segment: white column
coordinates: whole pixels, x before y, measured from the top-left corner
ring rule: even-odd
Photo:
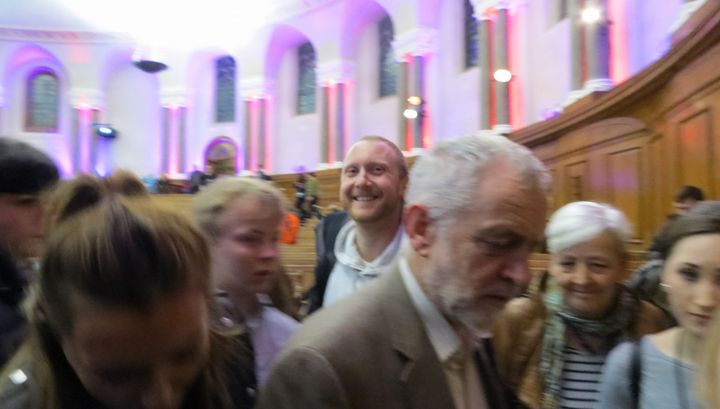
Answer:
[[[245,170],[249,172],[258,168],[261,163],[266,171],[272,171],[272,162],[267,151],[267,144],[270,138],[268,126],[271,117],[270,106],[270,97],[273,93],[274,89],[274,83],[262,77],[251,77],[246,79],[241,80],[241,93],[245,106],[245,116],[244,120],[245,126],[244,144],[243,149],[245,153]]]
[[[348,108],[346,102],[350,99],[347,93],[348,89],[347,85],[352,77],[354,66],[352,62],[344,60],[336,60],[322,63],[317,69],[318,88],[321,93],[321,126],[322,132],[320,169],[335,166],[341,166],[347,149],[347,112]]]
[[[108,172],[108,163],[111,159],[107,141],[99,141],[95,134],[93,125],[100,122],[102,109],[104,108],[104,94],[98,89],[73,89],[69,92],[72,110],[71,146],[73,174],[83,173],[90,174],[104,174]],[[97,169],[100,162],[101,169]]]
[[[412,142],[412,146],[404,146],[404,150],[417,151],[423,151],[425,140],[429,135],[428,123],[426,119],[431,115],[432,101],[428,101],[427,82],[427,68],[430,57],[437,52],[438,36],[437,30],[429,28],[418,28],[405,33],[397,37],[393,44],[396,60],[400,62],[402,71],[406,75],[401,75],[398,79],[404,82],[397,89],[407,91],[399,95],[401,110],[410,109],[417,111],[417,118],[407,119],[401,116],[400,120],[405,122],[406,126],[400,129],[405,131],[399,136],[404,139],[407,134],[411,135],[408,142]],[[413,104],[409,99],[413,97]]]
[[[162,132],[161,137],[162,145],[162,172],[174,176],[183,174],[187,171],[185,160],[186,156],[186,128],[188,92],[183,88],[166,88],[161,93]]]
[[[612,88],[613,84],[609,74],[610,54],[609,31],[609,24],[607,16],[607,0],[586,0],[586,7],[598,9],[600,16],[599,20],[595,22],[589,22],[585,24],[585,41],[586,59],[588,70],[588,78],[584,85],[585,90],[589,92],[606,91]]]

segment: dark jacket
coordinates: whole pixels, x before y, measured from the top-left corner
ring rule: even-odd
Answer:
[[[348,222],[349,218],[346,212],[340,212],[331,214],[324,218],[322,222],[317,225],[315,229],[316,239],[316,253],[317,257],[315,271],[315,285],[309,290],[308,297],[310,302],[309,313],[312,313],[322,307],[325,293],[329,277],[334,267],[336,260],[334,249],[337,236],[344,224]]]
[[[0,248],[0,368],[2,368],[17,348],[22,340],[25,327],[25,320],[20,310],[20,305],[24,295],[25,281],[9,255],[6,251]]]

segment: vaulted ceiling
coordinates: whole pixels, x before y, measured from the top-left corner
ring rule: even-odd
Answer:
[[[69,8],[67,4],[82,4],[82,0],[0,0],[0,28],[10,28],[57,31],[104,31],[104,27],[96,23],[87,20],[82,16],[82,9],[79,13]],[[270,15],[278,17],[285,17],[302,12],[335,0],[234,0],[241,8],[253,3],[257,4],[261,3],[272,11]],[[120,0],[85,0],[96,4],[106,2],[110,4],[122,4],[127,2]],[[218,15],[223,13],[227,10],[217,10]],[[180,4],[185,2],[176,2]]]

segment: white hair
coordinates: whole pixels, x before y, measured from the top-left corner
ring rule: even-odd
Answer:
[[[505,158],[511,162],[529,185],[536,186],[545,192],[549,191],[550,179],[548,171],[542,163],[529,149],[510,140],[503,136],[476,134],[469,135],[440,142],[430,151],[418,159],[411,170],[410,179],[405,198],[405,206],[420,204],[427,206],[431,219],[442,220],[471,205],[473,190],[468,188],[475,185],[480,177],[493,177],[482,172],[493,162],[499,158]]]
[[[632,227],[626,216],[618,209],[608,204],[586,201],[570,202],[556,211],[551,217],[545,231],[549,252],[555,253],[592,239],[605,231],[609,232],[617,238],[622,246],[622,251],[625,252],[627,244],[633,236]]]

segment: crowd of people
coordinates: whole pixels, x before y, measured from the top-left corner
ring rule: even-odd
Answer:
[[[190,218],[155,202],[140,178],[121,170],[106,178],[82,175],[63,181],[50,157],[20,140],[0,139],[0,409],[143,408],[156,409],[225,408],[294,409],[386,408],[527,409],[601,408],[720,409],[720,321],[714,317],[720,301],[720,202],[707,201],[697,187],[684,187],[676,198],[677,212],[663,225],[650,250],[648,263],[635,272],[629,270],[629,244],[635,234],[625,214],[609,204],[587,201],[567,203],[548,216],[549,172],[530,150],[501,136],[472,135],[442,141],[419,157],[410,170],[396,144],[379,136],[363,137],[349,149],[341,169],[339,197],[343,211],[326,216],[316,227],[317,260],[314,286],[298,301],[281,262],[279,242],[286,213],[293,207],[262,171],[258,178],[220,178],[210,183],[199,174]],[[297,177],[294,208],[301,219],[312,217],[319,196],[316,176],[312,173]],[[545,274],[531,274],[528,259],[544,243],[550,256]]]

